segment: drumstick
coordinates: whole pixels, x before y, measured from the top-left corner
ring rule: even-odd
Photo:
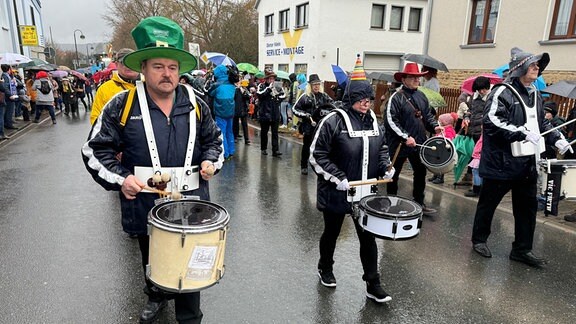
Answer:
[[[437,149],[435,146],[428,146],[420,144],[416,144],[414,145],[419,146],[421,147],[430,149],[434,151]]]
[[[551,132],[552,132],[574,122],[576,119],[572,119],[574,120],[571,120],[562,124],[552,128],[540,134],[540,136],[544,136]]]
[[[363,181],[353,181],[349,182],[349,186],[351,187],[356,186],[367,185],[376,184],[393,182],[393,179],[380,179],[382,180]]]
[[[141,187],[143,188],[141,189],[146,190],[166,196],[169,196],[173,193],[165,191],[154,188],[152,188],[148,186]]]
[[[575,139],[568,144],[573,145],[575,142],[576,144],[576,139]],[[576,119],[575,118],[575,120],[576,120]]]
[[[390,165],[388,166],[387,171],[390,171],[392,169],[395,162],[398,156],[401,149],[402,143],[399,143],[399,144],[396,150]]]

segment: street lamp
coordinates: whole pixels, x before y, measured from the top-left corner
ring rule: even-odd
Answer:
[[[75,47],[76,61],[74,64],[74,69],[78,68],[75,66],[78,64],[79,64],[78,52],[77,48],[76,33],[77,32],[81,32],[80,39],[85,39],[85,37],[82,31],[78,29],[75,30],[74,31],[74,41]]]

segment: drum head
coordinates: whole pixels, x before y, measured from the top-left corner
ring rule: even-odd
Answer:
[[[384,218],[412,217],[417,218],[422,214],[422,209],[420,205],[411,200],[396,196],[382,196],[374,195],[365,197],[360,202],[360,206],[368,215]]]
[[[224,227],[229,222],[229,216],[226,210],[222,207],[216,204],[210,202],[199,200],[180,200],[166,202],[156,206],[150,211],[150,222],[154,225],[161,227],[170,231],[182,231],[194,233],[198,233],[207,232]]]
[[[428,165],[437,167],[441,167],[449,163],[453,163],[453,158],[455,150],[452,142],[440,137],[428,139],[423,145],[428,146],[421,149],[421,156],[423,163]],[[430,148],[434,147],[435,149]]]

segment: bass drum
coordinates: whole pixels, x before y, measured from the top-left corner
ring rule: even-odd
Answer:
[[[441,175],[452,171],[457,161],[458,156],[453,142],[449,139],[441,137],[432,137],[427,139],[420,148],[420,157],[422,162],[428,170],[435,174],[439,174]]]
[[[157,286],[162,289],[170,292],[183,293],[199,291],[207,288],[217,283],[222,277],[224,273],[224,253],[229,220],[229,214],[223,207],[211,202],[199,200],[166,200],[152,208],[148,215],[150,240],[149,255],[149,263],[146,270],[147,277]]]

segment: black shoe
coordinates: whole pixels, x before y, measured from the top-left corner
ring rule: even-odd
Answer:
[[[320,279],[321,284],[327,287],[334,288],[336,287],[336,280],[334,275],[332,271],[328,271],[318,270],[318,275]]]
[[[541,267],[543,266],[548,262],[544,259],[536,256],[530,251],[525,253],[521,253],[513,251],[512,251],[509,256],[510,261],[511,260],[518,261],[533,267]]]
[[[437,177],[438,176],[434,175],[426,180],[430,181],[428,182],[430,182],[434,181]]]
[[[56,120],[52,120],[52,124],[55,124],[53,125],[57,124],[57,121]]]
[[[251,141],[247,140],[246,142],[245,140],[245,145],[250,145],[251,143]]]
[[[476,243],[478,244],[473,244],[473,250],[482,256],[486,258],[491,258],[492,256],[491,252],[486,243]]]
[[[4,127],[5,129],[18,130],[19,128],[20,127],[10,126],[11,127],[6,126]]]
[[[154,302],[149,300],[142,311],[140,317],[140,323],[150,323],[154,321],[162,309],[162,308],[166,306],[167,302],[164,300],[160,302]]]
[[[475,190],[469,189],[471,190],[467,191],[464,195],[467,197],[479,197],[479,192],[473,191]]]
[[[281,152],[275,151],[277,152],[274,152],[271,154],[275,157],[279,157],[283,154]]]
[[[7,140],[11,138],[10,136],[4,135],[5,136],[0,136],[0,141]]]
[[[366,296],[376,302],[381,303],[388,302],[392,300],[392,297],[383,290],[380,283],[379,279],[375,279],[377,280],[367,281],[367,285]]]
[[[301,174],[304,175],[308,175],[308,169],[306,168],[302,168],[301,170]]]
[[[433,208],[423,205],[422,208],[423,215],[428,216],[429,216],[433,215],[437,213],[437,210]]]
[[[443,184],[444,182],[444,181],[443,177],[438,177],[431,182],[434,184]]]
[[[575,213],[568,215],[564,216],[564,220],[568,221],[569,222],[576,222],[576,213]]]
[[[34,121],[33,119],[33,123],[39,123],[39,120],[35,119]]]
[[[268,155],[267,151],[265,150],[260,151],[262,152],[262,155]]]

